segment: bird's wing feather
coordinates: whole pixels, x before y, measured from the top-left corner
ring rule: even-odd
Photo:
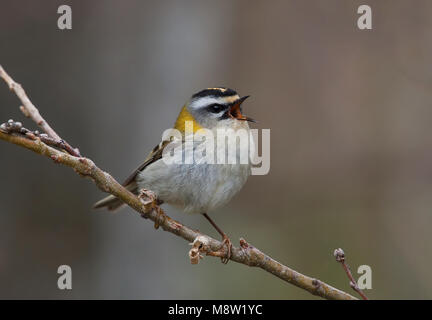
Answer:
[[[138,173],[142,171],[149,165],[162,158],[164,148],[172,141],[166,140],[164,140],[154,148],[153,149],[142,164],[135,170],[133,172],[123,183],[123,186],[127,186],[134,181]]]
[[[164,140],[152,150],[142,165],[141,165],[124,181],[123,185],[132,193],[137,194],[138,190],[138,186],[135,181],[137,174],[144,170],[146,167],[162,158],[164,149],[173,140],[172,139],[168,140]],[[123,201],[119,199],[112,195],[109,196],[97,202],[92,208],[101,208],[106,207],[110,210],[115,210],[124,205]]]

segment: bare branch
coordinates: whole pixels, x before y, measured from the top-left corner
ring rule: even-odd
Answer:
[[[340,248],[336,249],[335,248],[334,255],[337,262],[341,263],[342,266],[350,281],[350,285],[352,289],[358,293],[362,298],[364,300],[368,300],[367,296],[363,293],[363,291],[359,288],[357,283],[352,274],[350,268],[346,262],[344,251]]]
[[[159,227],[194,244],[189,254],[192,263],[198,263],[203,256],[202,254],[219,257],[225,256],[225,252],[221,252],[222,242],[192,229],[165,215],[149,191],[142,192],[138,198],[116,181],[113,177],[96,166],[93,161],[87,158],[74,156],[55,148],[64,149],[61,144],[63,140],[59,137],[48,140],[43,136],[34,134],[20,125],[10,121],[0,127],[0,139],[26,148],[51,159],[58,163],[71,167],[82,176],[91,178],[102,191],[107,192],[119,198],[136,211],[143,217],[151,220],[155,223],[155,227]],[[321,281],[302,274],[276,261],[248,243],[244,239],[240,239],[240,248],[233,247],[231,260],[253,267],[258,267],[289,283],[294,285],[322,298],[342,300],[351,300],[356,298]],[[25,95],[21,87],[16,85],[14,81],[1,69],[1,75],[17,94],[27,98],[27,103],[34,107]],[[29,110],[26,106],[25,110]]]
[[[48,123],[41,115],[38,109],[36,108],[28,97],[21,85],[13,80],[6,72],[0,64],[0,77],[4,79],[11,91],[13,91],[21,101],[22,105],[20,109],[26,117],[30,118],[50,137],[58,141],[62,141],[65,150],[69,153],[75,156],[80,157],[79,150],[71,147],[66,141],[62,140],[58,134],[54,131]]]
[[[41,133],[37,131],[31,131],[23,127],[21,122],[16,122],[11,119],[7,122],[0,125],[0,130],[6,133],[19,133],[24,135],[30,139],[34,139],[37,137],[43,142],[48,145],[54,147],[68,151],[69,154],[74,155],[77,150],[74,149],[63,140],[62,139],[58,140],[54,138],[50,137],[45,133]]]

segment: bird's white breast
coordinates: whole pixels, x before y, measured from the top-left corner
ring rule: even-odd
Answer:
[[[137,182],[140,188],[145,188],[154,191],[159,198],[167,203],[178,207],[187,213],[208,213],[224,205],[242,188],[251,172],[250,163],[242,164],[238,162],[235,164],[201,163],[185,164],[167,164],[162,158],[146,167],[137,177]],[[205,142],[192,145],[196,153],[206,147]],[[251,137],[248,145],[240,144],[239,148],[254,148],[253,140]],[[243,151],[238,150],[238,154]],[[219,148],[215,142],[216,148]]]

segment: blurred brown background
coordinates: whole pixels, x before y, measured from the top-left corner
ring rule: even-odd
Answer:
[[[237,244],[241,236],[280,261],[302,272],[350,292],[347,279],[331,254],[336,247],[344,248],[353,271],[361,264],[371,265],[373,273],[373,289],[366,292],[370,298],[432,298],[432,248],[430,228],[432,224],[432,110],[431,105],[432,1],[366,1],[373,11],[373,31],[357,30],[357,8],[363,1],[44,1],[2,0],[0,6],[0,63],[26,90],[32,100],[61,135],[119,180],[123,180],[160,139],[162,131],[172,125],[181,106],[191,94],[205,87],[223,85],[252,96],[244,106],[248,115],[259,120],[258,128],[271,128],[271,170],[267,176],[253,176],[239,195],[227,207],[212,215]],[[187,257],[188,243],[169,234],[159,231],[128,208],[117,214],[91,211],[90,206],[103,195],[90,181],[80,178],[71,170],[16,146],[0,141],[0,298],[189,298],[286,299],[314,297],[262,271],[233,263],[224,266],[216,259],[207,258],[197,266],[191,266]],[[18,99],[0,83],[0,123],[11,118],[23,121],[30,129],[35,126],[20,114]],[[62,264],[71,265],[73,272],[73,290],[64,292],[57,289],[57,267]],[[168,214],[196,228],[217,236],[201,216],[186,216],[167,206]],[[57,29],[57,7],[66,3],[72,6],[73,28],[70,32]]]

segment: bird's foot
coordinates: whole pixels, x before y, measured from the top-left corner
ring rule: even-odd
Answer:
[[[157,211],[157,216],[154,223],[154,228],[157,229],[159,228],[160,224],[163,224],[165,222],[166,216],[163,210],[158,206],[156,208],[155,206],[156,213]]]
[[[232,255],[232,243],[230,239],[225,235],[224,235],[221,247],[219,250],[223,250],[225,246],[225,254],[222,258],[221,256],[221,260],[223,264],[227,264],[229,261]]]
[[[228,263],[232,256],[232,243],[230,239],[225,235],[224,234],[220,247],[216,250],[209,250],[205,253],[208,255],[221,258],[221,262],[224,264]]]
[[[152,191],[145,189],[141,189],[138,196],[145,207],[145,209],[149,211],[151,210],[155,210],[157,214],[155,219],[154,224],[155,229],[158,229],[160,225],[161,224],[165,221],[166,217],[164,211],[160,208],[160,204],[162,204],[162,200],[161,202]],[[148,218],[148,214],[142,214],[143,218]]]

